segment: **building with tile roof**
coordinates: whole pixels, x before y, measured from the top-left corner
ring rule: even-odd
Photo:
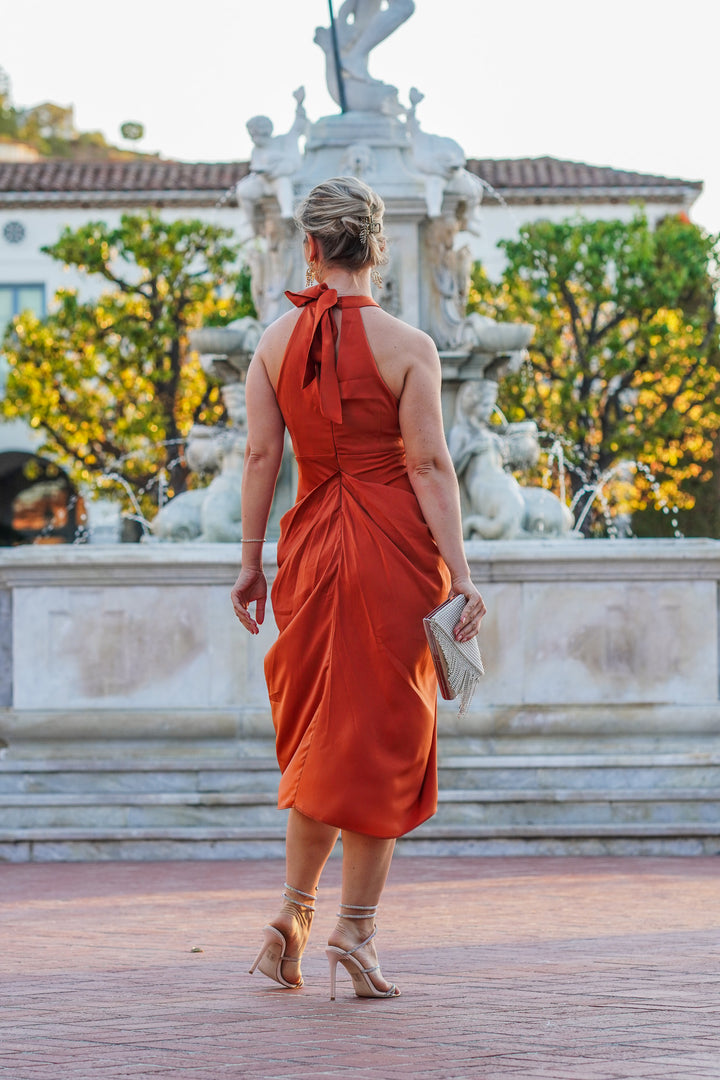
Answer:
[[[154,160],[149,161],[81,162],[66,160],[46,160],[35,162],[0,162],[0,206],[2,210],[62,206],[87,208],[98,206],[211,207],[250,171],[248,162],[201,163]],[[467,167],[512,205],[595,205],[602,203],[618,205],[641,201],[647,204],[663,203],[687,209],[702,192],[702,182],[627,171],[546,157],[513,159],[468,159]]]

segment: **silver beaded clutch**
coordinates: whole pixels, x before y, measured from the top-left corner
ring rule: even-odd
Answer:
[[[463,715],[468,708],[480,677],[485,673],[476,637],[464,642],[458,642],[452,634],[468,601],[460,594],[446,601],[428,614],[423,621],[442,698],[449,700],[460,697],[459,715]]]

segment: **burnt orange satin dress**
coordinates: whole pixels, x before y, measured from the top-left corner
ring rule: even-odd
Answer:
[[[376,306],[370,297],[340,296],[323,285],[288,296],[302,311],[285,352],[276,395],[292,440],[300,476],[295,505],[282,517],[277,574],[270,594],[279,636],[265,658],[265,668],[281,772],[278,804],[333,826],[381,838],[401,836],[435,813],[437,802],[436,729],[436,680],[422,625],[423,616],[448,596],[449,577],[409,481],[395,398],[379,374],[364,331],[361,307]],[[336,305],[342,313],[339,336],[331,310]]]

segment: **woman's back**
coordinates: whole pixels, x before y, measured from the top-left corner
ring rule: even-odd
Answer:
[[[401,397],[407,374],[414,361],[418,348],[434,350],[434,346],[427,334],[412,327],[386,312],[373,301],[372,306],[361,306],[360,313],[363,330],[376,368],[382,380],[397,400]],[[294,309],[281,316],[265,333],[264,364],[273,387],[277,391],[279,376],[288,344],[303,310]],[[332,313],[337,329],[341,330],[344,305],[356,299],[370,300],[370,297],[339,296],[340,304]]]
[[[363,314],[377,306],[371,298],[359,296],[334,297],[334,291],[315,289],[316,298],[307,304],[308,293],[295,295],[294,301],[305,305],[293,328],[277,378],[277,399],[292,439],[300,476],[299,495],[305,494],[315,485],[334,473],[342,472],[379,483],[393,483],[406,478],[406,461],[399,423],[398,399],[382,377],[368,342]],[[330,323],[330,310],[323,331],[328,340],[310,343],[316,321],[315,305],[326,298],[335,300],[332,310],[341,316],[336,322]]]

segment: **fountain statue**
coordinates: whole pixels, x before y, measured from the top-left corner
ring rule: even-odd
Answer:
[[[465,381],[457,394],[455,420],[448,436],[448,444],[460,484],[463,513],[464,536],[468,539],[507,539],[524,537],[568,535],[574,521],[569,510],[552,492],[539,487],[522,487],[504,465],[527,468],[536,464],[539,457],[538,428],[533,421],[493,424],[492,418],[497,406],[498,383],[493,377]]]
[[[256,204],[265,197],[275,197],[278,203],[280,219],[293,220],[294,202],[292,177],[298,171],[302,160],[298,140],[306,133],[308,122],[303,102],[305,97],[304,87],[300,87],[293,94],[296,101],[296,115],[291,129],[284,135],[273,135],[274,128],[271,119],[262,115],[251,118],[246,125],[254,146],[251,156],[249,174],[237,183],[235,190],[236,198],[241,214],[241,221],[236,228],[239,239],[245,241],[255,236],[254,213]]]
[[[386,9],[381,9],[381,0],[345,0],[339,11],[334,28],[317,27],[314,41],[324,50],[326,61],[326,78],[329,94],[344,112],[379,112],[396,116],[404,111],[398,101],[398,89],[370,76],[368,69],[370,51],[384,40],[413,14],[414,0],[389,0]],[[340,73],[337,68],[337,58],[340,62]],[[337,42],[338,57],[334,54]]]
[[[180,542],[195,540],[213,542],[239,542],[241,535],[241,482],[247,431],[244,382],[249,364],[263,329],[254,318],[245,317],[225,327],[206,327],[191,333],[191,346],[199,350],[205,372],[224,383],[221,391],[229,422],[227,426],[192,425],[184,453],[191,470],[201,474],[219,472],[207,487],[188,490],[169,500],[152,521],[152,533],[160,540]]]
[[[472,259],[466,235],[480,233],[483,186],[465,167],[466,153],[455,140],[422,130],[417,110],[425,96],[413,86],[407,107],[400,103],[397,88],[369,75],[369,53],[413,14],[414,0],[344,0],[333,26],[316,28],[315,39],[325,54],[328,90],[343,112],[309,123],[303,87],[295,91],[295,120],[287,134],[274,135],[271,119],[261,116],[247,122],[253,145],[249,174],[237,184],[238,231],[251,272],[251,288],[258,319],[254,329],[266,326],[290,307],[284,292],[300,287],[304,277],[301,238],[292,221],[294,204],[316,184],[332,176],[352,174],[363,178],[384,196],[390,259],[377,300],[387,311],[426,331],[437,344],[443,366],[444,408],[462,487],[468,537],[563,535],[570,525],[556,497],[537,488],[524,490],[505,467],[530,468],[538,454],[537,427],[509,425],[502,431],[490,423],[489,391],[482,382],[489,379],[495,393],[502,368],[520,359],[534,331],[528,324],[500,324],[487,317],[466,314]],[[181,497],[198,539],[236,537],[241,484],[234,447],[242,444],[242,429],[236,425],[231,439],[227,431],[191,435],[188,461],[197,455],[220,471],[208,490],[208,498],[222,497],[227,519],[224,525],[202,523],[208,511],[194,492]],[[249,358],[246,344],[239,348],[229,327],[226,341],[216,328],[196,332],[192,338],[206,368],[226,382],[242,382]],[[162,510],[154,531],[165,539],[186,534],[189,526],[176,523],[171,504]],[[292,498],[290,488],[279,485],[269,533]],[[289,479],[293,466],[286,461],[285,474]]]

